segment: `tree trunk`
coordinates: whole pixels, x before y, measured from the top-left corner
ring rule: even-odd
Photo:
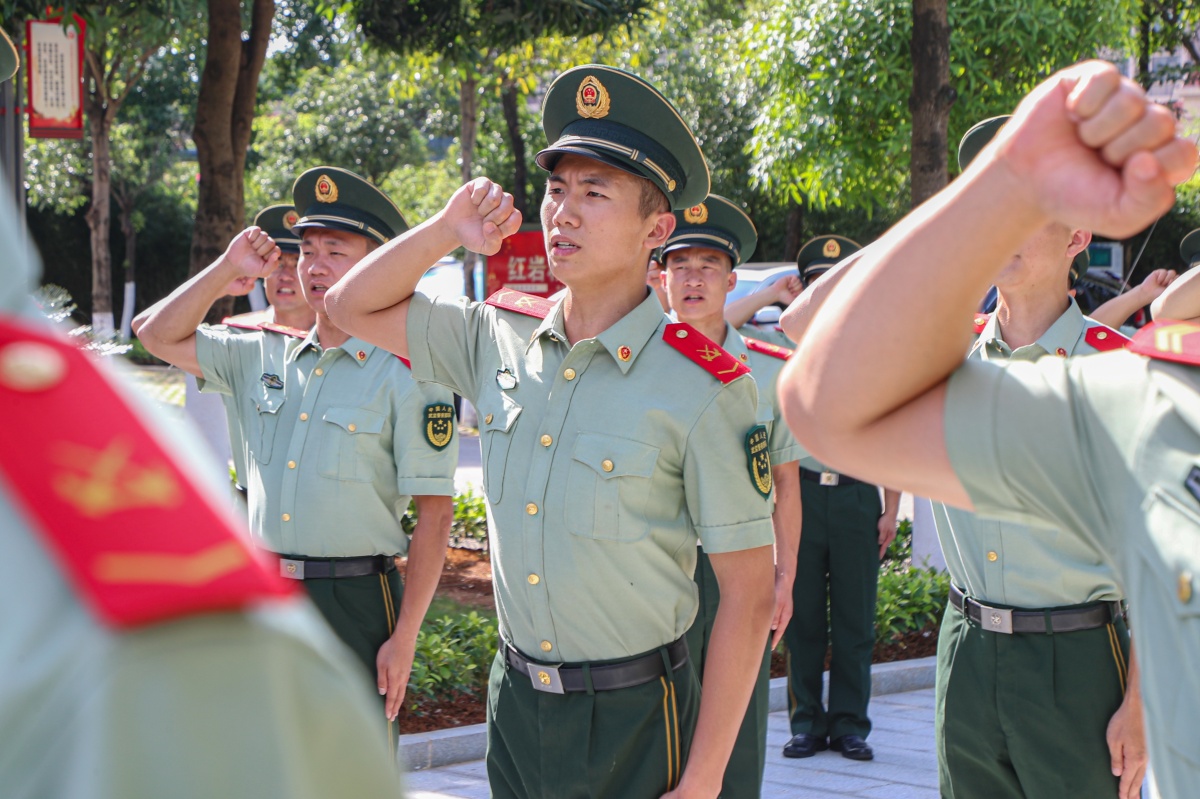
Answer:
[[[795,261],[803,243],[804,209],[803,204],[792,200],[789,204],[786,223],[785,241],[783,255],[784,260]]]
[[[477,110],[478,106],[477,89],[478,82],[476,77],[472,74],[463,78],[460,87],[460,127],[461,177],[463,184],[472,180],[473,157],[477,133]],[[464,257],[464,290],[469,300],[474,300],[477,295],[475,280],[475,263],[479,255],[468,250]]]
[[[947,16],[947,0],[912,0],[913,27],[911,49],[913,68],[913,88],[909,103],[912,125],[910,175],[912,208],[917,206],[946,186],[948,182],[947,146],[949,114],[957,95],[949,81],[949,28]]]
[[[526,220],[530,218],[527,206],[527,171],[525,143],[521,134],[518,103],[519,99],[518,87],[515,81],[507,80],[503,84],[501,96],[502,106],[514,162],[513,183],[510,190],[514,198],[514,206]]]
[[[195,275],[217,259],[244,224],[244,171],[255,108],[258,78],[264,62],[275,8],[274,0],[252,0],[251,25],[248,37],[243,41],[241,0],[208,0],[207,54],[200,84],[193,137],[196,144],[200,171],[198,202],[190,253],[189,274]],[[208,317],[210,321],[218,320],[232,312],[233,298],[224,298],[215,304]]]
[[[1151,78],[1150,62],[1151,56],[1151,33],[1153,9],[1149,0],[1143,0],[1139,22],[1138,41],[1138,72],[1136,79],[1144,89],[1150,88]]]
[[[111,190],[110,118],[101,100],[96,96],[87,101],[89,133],[92,141],[92,192],[91,205],[85,216],[90,233],[93,287],[92,291],[92,330],[97,337],[108,338],[114,333],[112,290],[112,269],[110,243],[111,208],[110,204]]]

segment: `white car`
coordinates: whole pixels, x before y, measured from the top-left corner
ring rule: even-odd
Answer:
[[[797,267],[793,264],[752,264],[739,266],[736,271],[738,278],[737,286],[727,295],[726,304],[767,288],[780,280],[797,274]],[[783,308],[776,304],[770,304],[760,309],[751,319],[749,323],[762,327],[773,327],[777,325]]]

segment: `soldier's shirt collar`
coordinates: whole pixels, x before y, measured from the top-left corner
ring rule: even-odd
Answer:
[[[741,334],[727,322],[725,339],[722,346],[726,351],[740,362],[751,367],[749,351],[745,344],[745,340]]]
[[[594,339],[611,355],[623,374],[627,372],[659,327],[666,319],[656,295],[650,291],[644,301]],[[544,335],[566,344],[568,340],[565,330],[564,303],[560,299],[536,329],[530,339],[530,346]]]
[[[1084,335],[1086,328],[1085,318],[1075,299],[1071,297],[1067,308],[1043,334],[1034,343],[1013,350],[1003,341],[996,312],[991,314],[987,323],[977,339],[976,348],[982,347],[981,354],[986,361],[990,355],[1021,360],[1034,360],[1047,354],[1064,356],[1072,354]]]
[[[355,337],[350,337],[347,341],[336,347],[327,348],[331,350],[342,349],[350,359],[360,367],[365,365],[376,348],[374,345]],[[324,352],[317,339],[317,331],[315,325],[302,340],[286,356],[287,361],[294,361],[302,353],[311,347],[319,353]]]
[[[565,331],[565,322],[563,316],[564,297],[558,300],[535,330],[530,339],[530,345],[541,337],[547,335],[554,340],[565,343],[568,341]]]

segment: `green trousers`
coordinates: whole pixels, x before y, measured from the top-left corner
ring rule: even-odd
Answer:
[[[1112,776],[1106,737],[1107,724],[1123,700],[1127,677],[1128,632],[1122,620],[1093,630],[1051,634],[998,634],[981,629],[949,605],[939,632],[935,732],[941,794],[945,799],[1103,799],[1117,796],[1118,778]]]
[[[802,533],[793,592],[793,615],[783,638],[788,651],[788,700],[791,731],[835,739],[851,733],[866,738],[872,726],[867,715],[871,683],[870,669],[874,642],[874,623],[879,565],[877,524],[882,508],[877,488],[868,484],[827,486],[801,479],[803,514]],[[822,679],[826,649],[832,647],[828,708],[822,704]]]
[[[386,575],[379,574],[356,577],[305,580],[304,585],[311,599],[335,632],[365,666],[371,685],[377,681],[376,657],[379,649],[391,634],[395,627],[403,594],[403,584],[398,572],[394,570]],[[381,696],[381,725],[385,725],[390,751],[396,751],[396,723],[387,721],[382,711],[383,701]]]
[[[759,668],[754,690],[726,769],[720,795],[721,799],[756,799],[760,798],[766,755],[766,738],[769,709],[769,686],[770,650],[769,637]],[[719,587],[708,556],[700,549],[694,578],[699,592],[699,607],[696,618],[687,634],[691,662],[698,681],[702,680],[709,644],[719,602]]]
[[[534,690],[528,673],[507,667],[502,645],[490,672],[487,715],[488,744],[486,766],[493,799],[656,799],[677,785],[689,751],[699,707],[699,687],[690,666],[641,685],[619,690],[554,694]]]

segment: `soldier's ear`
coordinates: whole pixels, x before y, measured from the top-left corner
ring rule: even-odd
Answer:
[[[672,212],[653,214],[653,225],[643,244],[649,249],[654,250],[664,245],[674,231],[676,224],[676,219]]]

